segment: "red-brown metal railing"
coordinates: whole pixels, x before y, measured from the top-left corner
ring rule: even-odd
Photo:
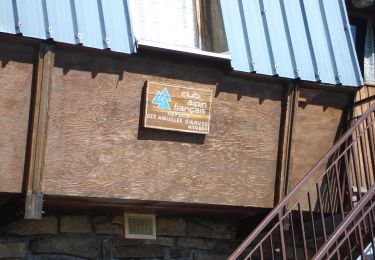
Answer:
[[[375,247],[374,243],[375,235],[375,199],[375,185],[373,185],[370,190],[363,197],[360,201],[339,225],[337,229],[314,256],[312,260],[325,259],[332,259],[335,257],[338,259],[343,259],[347,258],[351,255],[357,254],[361,255],[361,259],[365,259],[365,246],[367,242],[372,250],[370,251],[375,252]],[[355,241],[356,246],[352,247],[347,246],[351,241]]]
[[[321,160],[310,170],[296,186],[268,215],[252,232],[228,259],[311,259],[328,240],[331,234],[335,232],[351,210],[362,201],[362,197],[368,192],[375,182],[375,103],[360,117],[355,119],[351,128],[338,140]],[[344,246],[350,248],[348,257],[353,258],[354,249],[358,247],[358,243],[363,233],[355,232],[355,240],[351,239],[345,240]],[[339,246],[339,241],[333,241],[333,246]]]

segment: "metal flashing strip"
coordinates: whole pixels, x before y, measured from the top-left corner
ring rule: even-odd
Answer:
[[[217,53],[205,51],[199,49],[184,47],[172,45],[156,42],[144,40],[136,40],[136,44],[137,48],[148,47],[166,50],[169,51],[173,51],[187,54],[191,54],[201,56],[212,58],[227,60],[231,60],[231,58],[229,54],[221,53]]]

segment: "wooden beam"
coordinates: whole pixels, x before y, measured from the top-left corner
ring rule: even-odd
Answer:
[[[29,137],[31,139],[29,143],[29,164],[27,170],[28,175],[27,182],[26,200],[25,207],[25,213],[24,217],[27,219],[39,219],[42,217],[43,199],[43,183],[44,177],[43,172],[48,121],[48,113],[51,78],[51,71],[54,64],[54,46],[44,44],[39,45],[39,51],[36,63],[34,77],[35,75],[35,83],[33,87],[33,93],[32,112]]]
[[[269,209],[253,207],[235,206],[231,206],[208,204],[195,203],[173,202],[148,201],[144,200],[132,200],[109,198],[75,197],[51,195],[46,195],[45,210],[48,214],[66,214],[67,207],[71,213],[80,214],[88,212],[94,214],[105,214],[122,215],[124,211],[128,212],[150,214],[163,215],[206,216],[219,216],[237,219],[238,218],[242,219],[260,214],[265,214],[269,212]]]
[[[294,152],[295,144],[295,134],[297,126],[298,118],[298,107],[300,95],[300,83],[296,82],[293,88],[290,112],[290,125],[288,141],[288,155],[286,163],[287,163],[287,167],[285,168],[286,172],[285,171],[286,181],[285,186],[284,195],[285,197],[288,193],[290,188],[289,186],[291,182],[291,174],[293,163]]]
[[[203,40],[202,23],[201,16],[202,18],[201,9],[201,0],[195,0],[196,13],[197,29],[198,43],[199,41],[199,48],[202,49],[203,45]]]
[[[297,120],[297,116],[299,93],[299,83],[292,81],[286,89],[285,94],[284,100],[282,106],[281,119],[280,123],[279,146],[277,169],[276,179],[275,184],[275,195],[274,204],[277,205],[286,195],[288,191],[288,185],[290,177],[290,173],[292,166],[293,151],[294,149],[293,134],[295,130]]]

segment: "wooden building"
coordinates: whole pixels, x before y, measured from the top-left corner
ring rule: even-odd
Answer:
[[[224,216],[234,220],[268,212],[294,187],[334,143],[347,127],[352,105],[358,98],[370,101],[375,91],[373,87],[363,88],[363,76],[357,58],[344,1],[249,1],[188,1],[183,5],[175,4],[160,23],[155,22],[167,7],[156,8],[155,1],[76,1],[6,1],[0,1],[0,7],[5,15],[0,17],[0,159],[0,207],[24,197],[25,218],[37,219],[56,212],[105,212],[165,215]],[[150,83],[211,93],[207,133],[160,129],[145,126],[147,98],[155,97],[146,91]],[[359,11],[353,8],[350,13],[355,21]],[[370,13],[366,18],[374,24],[374,16]],[[184,24],[179,24],[179,16],[184,18]],[[160,122],[160,128],[166,128],[165,122]]]

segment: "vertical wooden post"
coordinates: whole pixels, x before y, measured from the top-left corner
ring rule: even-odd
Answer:
[[[280,131],[279,140],[280,138],[279,145],[278,160],[276,181],[275,186],[275,195],[274,204],[276,205],[284,198],[287,193],[288,189],[288,185],[291,177],[290,174],[292,167],[293,152],[294,148],[293,134],[295,130],[297,122],[297,117],[299,94],[299,83],[292,81],[287,88],[284,99],[282,107],[282,114]]]
[[[49,100],[51,81],[51,73],[54,63],[54,46],[44,44],[40,44],[36,65],[34,91],[32,112],[30,128],[31,129],[29,147],[29,166],[27,170],[28,175],[24,218],[29,219],[42,219],[43,197],[43,188],[44,176],[43,172],[44,164],[46,139],[47,137],[48,115]]]

